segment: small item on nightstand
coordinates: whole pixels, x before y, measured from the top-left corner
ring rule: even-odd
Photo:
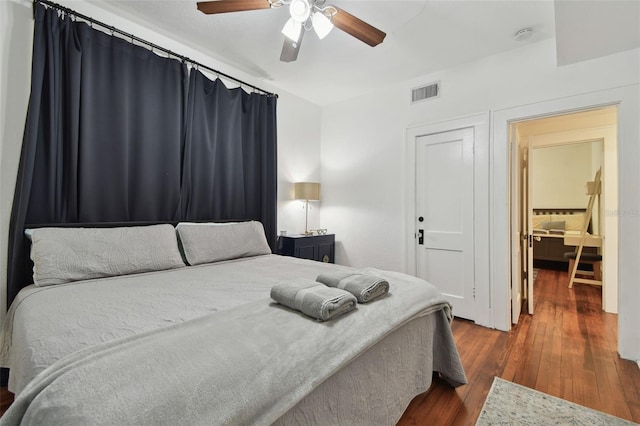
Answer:
[[[281,230],[280,232],[280,236],[285,236],[287,235],[287,231],[285,230]]]
[[[325,228],[323,229],[317,229],[316,232],[318,235],[325,235],[327,233],[327,229]]]

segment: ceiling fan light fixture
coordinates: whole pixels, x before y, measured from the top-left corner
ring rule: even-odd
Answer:
[[[282,32],[286,37],[295,42],[299,40],[302,28],[302,24],[295,21],[292,16],[285,24],[282,30]]]
[[[311,7],[308,0],[292,0],[290,4],[290,14],[292,19],[299,23],[304,23],[309,17],[311,13]]]
[[[313,14],[312,20],[313,28],[319,38],[322,39],[326,37],[333,28],[333,24],[329,18],[323,13],[318,11]]]
[[[197,2],[197,9],[207,15],[275,8],[289,6],[290,16],[282,29],[285,38],[280,60],[284,62],[291,62],[297,59],[299,49],[305,32],[314,29],[320,39],[325,38],[334,26],[339,30],[373,47],[383,42],[386,36],[384,32],[338,7],[330,4],[326,4],[328,0],[201,0]]]

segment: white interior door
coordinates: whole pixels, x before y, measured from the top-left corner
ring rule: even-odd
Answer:
[[[512,207],[511,211],[512,231],[512,279],[511,284],[512,310],[512,323],[517,324],[521,311],[523,298],[527,300],[527,312],[533,315],[533,223],[532,218],[533,208],[531,184],[532,170],[532,141],[528,140],[520,141],[515,133],[511,135],[512,147],[512,190],[511,195]]]
[[[416,214],[417,244],[416,255],[417,275],[435,285],[447,298],[453,306],[453,312],[458,317],[474,320],[474,259],[473,246],[474,170],[473,156],[474,132],[473,127],[436,134],[421,136],[416,139]]]
[[[522,302],[524,298],[523,293],[523,282],[525,275],[523,272],[526,267],[526,258],[524,259],[526,251],[526,229],[523,218],[523,207],[525,202],[523,194],[524,180],[523,172],[525,159],[523,150],[517,142],[515,131],[515,126],[511,126],[512,128],[511,144],[512,166],[512,176],[511,197],[512,201],[511,220],[513,228],[512,237],[512,276],[511,280],[512,288],[512,323],[517,325],[521,311]]]
[[[534,311],[534,291],[533,268],[533,220],[532,222],[533,208],[532,174],[533,166],[533,137],[529,137],[527,146],[526,171],[526,177],[525,188],[527,201],[525,210],[528,241],[526,254],[527,258],[527,267],[526,271],[527,283],[527,291],[528,313],[533,315]]]

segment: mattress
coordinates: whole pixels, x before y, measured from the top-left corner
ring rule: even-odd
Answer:
[[[40,288],[31,286],[22,290],[12,305],[2,329],[1,365],[10,368],[10,388],[18,397],[4,422],[48,412],[38,401],[55,399],[61,393],[57,386],[65,380],[82,384],[79,395],[68,397],[89,408],[92,402],[82,394],[83,386],[97,388],[110,380],[111,376],[100,376],[90,379],[83,373],[68,372],[69,365],[83,364],[94,358],[105,359],[87,369],[93,374],[101,368],[110,370],[124,363],[108,364],[111,352],[140,356],[139,341],[147,339],[162,348],[165,341],[182,342],[177,345],[187,349],[189,333],[205,332],[239,351],[247,342],[233,340],[245,330],[255,330],[263,320],[255,316],[262,312],[266,321],[283,321],[282,331],[289,325],[319,329],[317,338],[327,345],[300,352],[300,357],[308,357],[318,368],[303,381],[287,384],[285,379],[265,380],[263,391],[244,389],[239,394],[262,402],[255,407],[240,398],[237,408],[225,403],[224,409],[209,411],[215,404],[206,400],[201,401],[203,413],[191,410],[189,423],[211,424],[212,416],[229,409],[228,419],[250,419],[251,423],[295,424],[306,418],[306,423],[392,423],[398,420],[412,397],[429,388],[432,371],[439,371],[454,385],[465,383],[466,379],[451,335],[449,307],[431,284],[403,274],[384,272],[391,285],[391,293],[384,298],[366,305],[358,305],[358,312],[332,321],[329,328],[315,328],[314,321],[277,306],[268,297],[271,286],[284,280],[315,277],[320,273],[350,268],[288,257],[266,255],[173,270],[91,280]],[[181,372],[184,366],[172,362],[172,351],[153,362]],[[291,328],[300,336],[296,340],[312,339],[312,333],[300,328]],[[78,414],[77,409],[67,407],[61,425]],[[120,373],[135,375],[145,362],[139,362]],[[145,418],[150,425],[168,417],[151,415]],[[179,375],[171,386],[190,388]],[[270,387],[286,388],[281,396],[273,395]],[[200,331],[200,322],[211,328],[215,322],[224,326]],[[230,327],[225,321],[235,316],[239,320]],[[235,334],[227,335],[234,326],[239,328]],[[189,400],[204,398],[199,392]],[[199,373],[187,370],[183,377]],[[126,387],[114,381],[115,389]],[[109,406],[102,397],[99,406]],[[305,359],[297,368],[304,371]],[[314,345],[317,340],[309,340],[307,347]],[[211,350],[220,351],[213,341]],[[297,369],[289,374],[301,374]],[[179,413],[176,406],[170,412]]]

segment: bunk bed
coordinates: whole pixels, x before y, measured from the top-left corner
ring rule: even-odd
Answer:
[[[579,236],[586,212],[586,208],[556,208],[550,209],[534,208],[532,217],[534,238],[533,245],[533,254],[534,266],[540,267],[544,266],[555,267],[565,269],[569,261],[564,255],[565,253],[575,251],[575,246],[571,245],[565,245],[565,236]],[[597,247],[584,247],[584,253],[597,253]],[[592,226],[590,221],[587,232],[592,233]]]

